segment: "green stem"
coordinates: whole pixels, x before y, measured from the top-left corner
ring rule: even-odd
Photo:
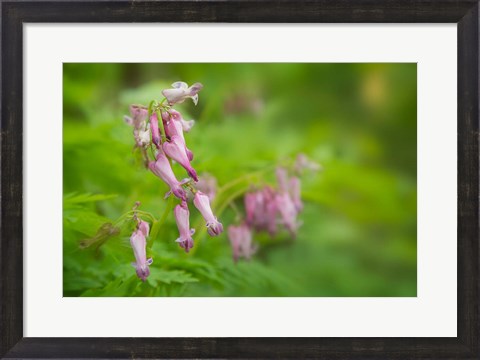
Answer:
[[[246,174],[226,184],[220,188],[219,189],[217,193],[222,193],[232,187],[244,181],[262,174],[276,167],[278,165],[271,165],[263,169],[249,173]]]
[[[116,225],[125,220],[125,218],[134,213],[137,213],[144,216],[148,217],[154,222],[156,221],[155,217],[150,213],[144,211],[138,210],[131,210],[123,214],[116,220],[114,224]]]
[[[152,109],[154,106],[155,103],[156,105],[156,100],[152,100],[149,104],[148,109],[148,115],[149,119],[152,113]]]
[[[158,122],[159,123],[159,127],[162,139],[162,143],[164,143],[166,140],[166,135],[164,127],[163,120],[161,116],[161,111],[157,108],[156,110]]]
[[[151,249],[154,241],[158,236],[160,229],[165,222],[173,207],[174,201],[174,196],[172,195],[168,198],[167,203],[164,212],[159,220],[154,222],[150,233],[150,241],[148,242],[147,249]]]

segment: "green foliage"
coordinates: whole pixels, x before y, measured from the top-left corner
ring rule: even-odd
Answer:
[[[64,296],[416,296],[416,64],[64,64],[64,143],[63,274]],[[234,263],[226,233],[214,238],[207,236],[204,222],[194,207],[190,205],[191,225],[196,228],[194,250],[187,255],[175,242],[178,232],[171,210],[178,200],[163,200],[167,187],[143,166],[140,155],[133,150],[132,129],[121,120],[131,103],[147,104],[153,99],[161,100],[161,90],[178,80],[204,83],[198,106],[186,102],[178,107],[186,119],[193,118],[198,122],[185,139],[195,155],[193,165],[200,174],[207,172],[217,178],[220,189],[212,206],[225,227],[238,221],[237,211],[243,212],[242,194],[252,187],[275,183],[274,169],[277,164],[288,164],[300,151],[323,165],[322,173],[306,173],[302,180],[302,194],[306,206],[300,217],[303,223],[294,241],[285,230],[272,239],[262,232],[254,237],[260,248],[252,260]],[[141,202],[141,217],[151,225],[151,233],[147,240],[148,256],[152,256],[151,274],[145,283],[139,280],[131,263],[134,259],[129,240],[134,224],[129,217],[136,200]],[[175,165],[177,178],[186,177],[183,169]]]

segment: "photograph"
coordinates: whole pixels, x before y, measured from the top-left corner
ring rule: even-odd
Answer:
[[[417,63],[63,63],[63,297],[417,297]]]

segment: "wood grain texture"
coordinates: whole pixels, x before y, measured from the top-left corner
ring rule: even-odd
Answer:
[[[0,161],[1,175],[0,192],[1,196],[0,217],[1,221],[0,232],[0,332],[1,337],[0,350],[0,355],[4,353],[23,337],[23,236],[22,203],[23,196],[22,137],[22,81],[23,77],[22,66],[22,23],[13,17],[9,17],[2,4],[2,54],[1,121],[1,157]]]
[[[1,97],[1,186],[0,222],[0,356],[7,358],[293,358],[351,359],[478,359],[480,354],[479,335],[479,205],[479,14],[478,1],[357,0],[241,1],[83,1],[1,1],[2,76]],[[23,196],[22,137],[22,26],[24,22],[266,22],[318,23],[421,22],[434,23],[449,22],[458,23],[458,338],[125,338],[23,338],[23,295],[22,200]]]
[[[253,22],[268,23],[316,23],[320,22],[329,23],[340,22],[344,23],[387,22],[394,23],[431,22],[458,22],[463,16],[477,1],[471,0],[417,0],[382,0],[297,0],[205,0],[195,1],[189,0],[175,1],[33,1],[3,2],[13,10],[12,15],[27,22],[148,22],[230,22],[249,23]]]
[[[458,244],[458,280],[457,284],[458,290],[457,300],[458,308],[458,336],[466,346],[476,349],[480,359],[478,330],[479,332],[479,303],[478,299],[480,282],[479,275],[479,163],[479,23],[479,8],[478,4],[468,12],[458,24],[458,145],[458,176],[457,180],[458,192],[458,228],[457,232]]]

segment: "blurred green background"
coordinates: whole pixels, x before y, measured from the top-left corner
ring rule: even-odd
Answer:
[[[416,64],[107,64],[65,63],[63,67],[63,185],[64,201],[63,286],[65,296],[416,296]],[[191,205],[191,225],[197,228],[193,253],[185,254],[175,241],[178,236],[173,214],[169,213],[150,252],[154,260],[148,280],[142,284],[130,263],[135,260],[129,241],[131,227],[124,226],[118,234],[84,249],[85,239],[91,239],[105,222],[114,222],[138,200],[142,209],[159,219],[164,214],[166,185],[143,167],[133,148],[132,128],[124,124],[123,117],[131,103],[147,104],[153,99],[162,100],[161,90],[180,80],[189,83],[200,82],[204,85],[196,108],[190,100],[175,107],[188,119],[196,119],[196,125],[185,137],[195,156],[192,166],[201,174],[206,172],[215,176],[220,186],[303,153],[323,166],[323,172],[306,174],[302,179],[305,208],[299,219],[304,222],[294,242],[285,231],[272,239],[264,234],[254,237],[260,248],[252,260],[233,263],[227,234],[212,238],[198,230],[205,224]],[[213,202],[214,208],[225,227],[235,222],[235,213],[225,202],[226,196]],[[274,173],[248,179],[255,184],[274,183]],[[236,185],[227,194],[241,193],[246,184]],[[186,173],[177,165],[175,171],[180,179]],[[239,198],[235,204],[241,212],[243,204]]]

